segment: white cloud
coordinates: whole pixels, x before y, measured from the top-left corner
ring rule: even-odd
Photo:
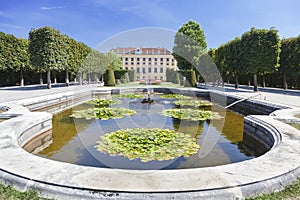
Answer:
[[[59,6],[54,6],[50,7],[44,6],[39,8],[42,10],[49,10],[58,9],[62,9],[65,7]]]
[[[11,18],[11,15],[5,12],[1,11],[0,12],[0,16],[3,17],[7,18]]]
[[[3,27],[7,28],[18,29],[23,29],[23,27],[21,26],[10,24],[4,23],[0,23],[0,27],[2,27],[3,29]]]

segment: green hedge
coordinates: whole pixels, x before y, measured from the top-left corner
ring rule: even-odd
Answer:
[[[130,82],[135,82],[137,78],[137,75],[135,70],[129,70],[128,73]]]
[[[110,68],[106,70],[104,78],[105,79],[104,83],[105,81],[105,86],[115,86],[116,84],[115,76],[114,73],[113,69]]]
[[[191,70],[187,70],[185,71],[181,71],[181,73],[185,78],[186,76],[186,79],[184,83],[184,87],[195,87],[196,85],[196,75],[195,71]]]

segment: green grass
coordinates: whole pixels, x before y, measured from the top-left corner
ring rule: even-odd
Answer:
[[[300,124],[298,123],[286,123],[289,124],[291,126],[292,126],[297,129],[300,130]]]
[[[168,82],[161,82],[161,84],[159,85],[153,85],[152,86],[159,87],[165,87],[178,88],[182,88],[183,86],[178,85],[180,84],[175,84]],[[143,87],[150,86],[152,85],[141,85],[140,86],[139,82],[132,82],[124,84],[116,85],[116,87],[138,87],[136,86]]]
[[[247,198],[247,200],[281,200],[296,199],[300,199],[300,179],[298,179],[295,183],[288,186],[283,190],[279,192],[275,192],[270,194],[267,194],[253,198]]]
[[[288,186],[283,190],[279,192],[275,192],[270,194],[267,194],[252,198],[246,198],[246,200],[279,200],[300,199],[300,179],[298,179],[295,183]],[[5,186],[0,184],[0,200],[47,200],[47,199],[39,197],[37,192],[33,190],[29,190],[25,192],[20,192],[14,189],[10,186]]]
[[[0,200],[47,200],[44,198],[39,197],[37,192],[33,190],[29,190],[25,192],[21,192],[16,190],[10,186],[5,186],[1,184],[0,185]]]

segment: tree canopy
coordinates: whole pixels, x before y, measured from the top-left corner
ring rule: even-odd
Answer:
[[[173,51],[173,55],[176,60],[177,60],[178,68],[181,70],[189,70],[194,69],[194,66],[197,65],[202,54],[206,53],[207,49],[206,36],[205,38],[204,32],[201,28],[199,24],[196,22],[191,20],[184,24],[183,24],[177,32],[175,36]]]

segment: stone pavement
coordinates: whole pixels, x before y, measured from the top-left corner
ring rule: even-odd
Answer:
[[[300,91],[294,90],[286,90],[275,88],[259,88],[260,92],[253,92],[253,87],[244,86],[240,86],[240,88],[236,90],[230,85],[223,88],[219,87],[211,87],[208,89],[214,90],[223,91],[227,94],[238,96],[246,98],[252,97],[259,100],[263,101],[276,103],[278,104],[282,104],[294,107],[300,107]],[[46,85],[36,85],[21,87],[20,86],[14,87],[4,87],[0,88],[0,103],[35,97],[66,92],[74,91],[90,87],[96,87],[96,85],[85,85],[81,86],[77,85],[73,85],[69,87],[65,87],[64,84],[53,84],[52,89],[46,89]]]
[[[225,92],[228,94],[234,95],[247,98],[248,97],[253,97],[253,99],[256,99],[261,100],[267,102],[271,102],[279,104],[287,105],[293,107],[300,107],[300,91],[294,90],[286,90],[275,88],[259,88],[259,92],[253,92],[253,87],[252,87],[245,86],[238,89],[237,90],[231,87],[225,87]]]
[[[0,87],[0,103],[18,100],[30,98],[34,97],[38,97],[46,95],[62,93],[66,92],[70,92],[90,87],[95,87],[95,85],[81,85],[83,86],[76,85],[72,85],[68,87],[65,87],[65,84],[52,84],[52,88],[48,90],[46,85],[32,85],[21,87],[22,86],[6,87]]]

